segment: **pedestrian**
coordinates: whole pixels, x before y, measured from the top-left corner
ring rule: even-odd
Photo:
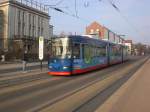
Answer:
[[[27,51],[25,51],[23,55],[23,72],[26,73],[28,71],[26,71],[27,59],[28,61]]]

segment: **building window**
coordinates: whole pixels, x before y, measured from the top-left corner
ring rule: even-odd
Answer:
[[[29,28],[28,33],[29,31],[29,38],[31,35],[31,14],[29,14]]]
[[[43,17],[41,20],[41,36],[43,36],[43,30],[44,32],[43,23]]]
[[[38,27],[38,38],[40,35],[40,27]]]
[[[23,12],[23,18],[22,23],[22,27],[23,37],[25,34],[25,12]]]
[[[96,33],[95,31],[96,35],[102,36],[101,35],[101,33],[99,29],[96,29]]]
[[[80,57],[80,44],[76,43],[75,43],[73,45],[74,50],[73,51],[73,58],[75,59],[79,59]]]
[[[42,26],[41,31],[41,36],[43,36],[44,28]]]
[[[40,35],[40,15],[38,18],[38,38]]]
[[[92,30],[91,28],[90,33],[93,34],[94,32],[93,28]]]
[[[3,35],[3,29],[4,19],[3,21],[4,16],[2,11],[0,9],[0,37],[4,38],[2,37]],[[1,45],[0,44],[0,46],[1,46]]]
[[[95,30],[98,32],[101,30],[97,29]]]
[[[18,10],[18,35],[20,38],[21,34],[21,12],[22,11]]]
[[[22,11],[18,10],[18,21],[21,21],[20,15],[21,17],[21,12]]]
[[[33,39],[35,35],[34,36],[35,32],[35,23],[34,25],[35,20],[35,16],[33,14],[32,23],[33,21],[32,25],[33,23],[32,30],[33,35],[32,33]]]

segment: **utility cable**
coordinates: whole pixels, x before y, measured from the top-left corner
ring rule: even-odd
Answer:
[[[133,30],[134,28],[135,32],[136,32],[140,35],[142,35],[138,30],[133,24],[133,23],[130,22],[127,17],[122,14],[120,10],[112,1],[108,0],[108,1],[111,5],[121,16],[130,26],[130,28],[131,26]]]
[[[55,5],[52,6],[57,6],[64,2],[64,0],[62,0],[58,1]]]
[[[120,10],[116,5],[113,0],[108,0],[108,1],[110,4],[120,15],[128,24],[132,29],[140,35],[142,35],[133,24],[129,21],[127,17],[122,14]],[[98,0],[100,2],[103,0]]]
[[[78,15],[77,6],[77,0],[75,0],[75,14],[78,19]]]

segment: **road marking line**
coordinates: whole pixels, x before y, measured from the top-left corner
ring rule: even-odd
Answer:
[[[127,71],[132,69],[144,61],[145,59],[138,61],[138,63],[134,63],[133,65],[129,65],[128,67],[123,70],[121,74],[120,73],[112,75],[109,77],[90,86],[70,96],[69,96],[66,98],[62,100],[57,102],[58,103],[53,104],[46,108],[40,111],[43,112],[66,112],[73,111],[81,105],[83,104],[96,95],[102,91],[106,88],[108,87],[116,81],[121,78],[125,75],[126,75]]]

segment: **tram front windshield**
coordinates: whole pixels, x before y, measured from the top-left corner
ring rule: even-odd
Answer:
[[[54,38],[56,39],[52,39],[52,56],[53,58],[66,59],[66,58],[69,59],[71,58],[71,50],[70,39],[68,38]]]

